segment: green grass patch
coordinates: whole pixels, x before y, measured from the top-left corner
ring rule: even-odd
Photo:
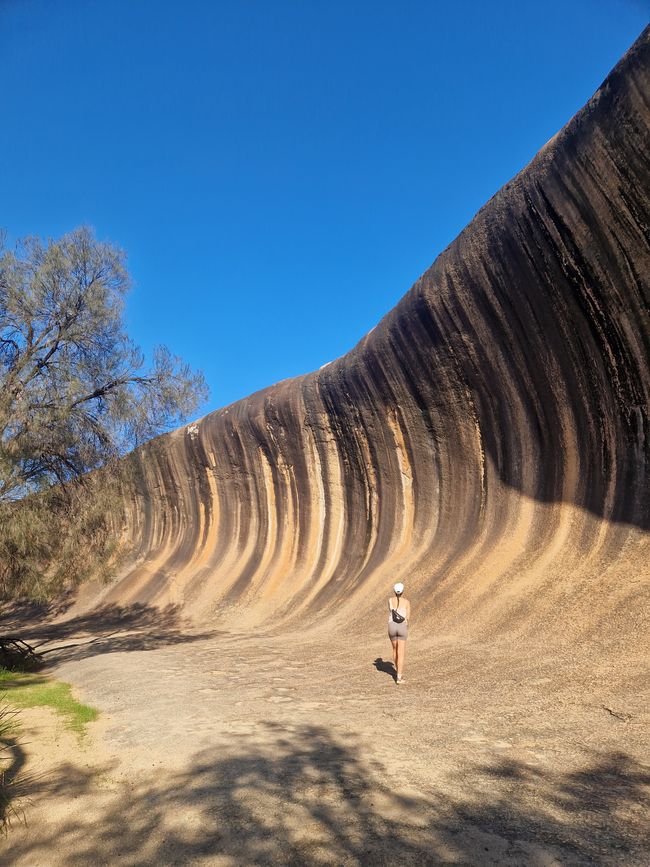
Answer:
[[[50,707],[63,717],[66,727],[81,736],[85,733],[85,725],[98,718],[98,710],[79,702],[72,696],[70,684],[53,681],[40,674],[16,673],[0,668],[0,693],[4,693],[8,702],[15,707],[21,708],[34,707]]]

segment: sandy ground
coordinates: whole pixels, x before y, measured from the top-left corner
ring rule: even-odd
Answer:
[[[49,710],[23,712],[24,772],[37,774],[25,810],[26,826],[16,824],[0,847],[2,865],[159,865],[333,864],[602,865],[647,865],[650,776],[649,722],[641,656],[629,658],[623,672],[592,662],[598,653],[552,650],[545,646],[480,645],[411,634],[405,684],[397,687],[389,670],[390,645],[380,630],[366,642],[327,641],[313,633],[294,636],[237,635],[224,632],[156,632],[146,628],[69,634],[50,643],[50,673],[73,684],[78,697],[100,709],[101,716],[81,742]]]

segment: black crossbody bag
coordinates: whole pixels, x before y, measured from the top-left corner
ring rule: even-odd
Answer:
[[[406,618],[400,614],[398,612],[396,609],[391,608],[391,612],[393,621],[396,623],[400,623],[404,622]]]

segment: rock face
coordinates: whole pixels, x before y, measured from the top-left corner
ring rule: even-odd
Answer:
[[[280,383],[150,443],[134,454],[138,479],[127,497],[127,533],[137,549],[134,563],[103,597],[104,601],[178,603],[195,616],[216,618],[222,605],[236,610],[238,622],[326,621],[330,626],[382,622],[390,584],[404,580],[418,621],[438,630],[527,632],[549,630],[568,636],[640,635],[649,574],[649,279],[650,27],[621,61],[587,105],[483,209],[396,306],[349,354],[309,375]]]

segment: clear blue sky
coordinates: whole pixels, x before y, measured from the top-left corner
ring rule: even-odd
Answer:
[[[389,310],[475,213],[584,103],[648,22],[650,5],[642,0],[458,0],[448,3],[365,0],[0,0],[0,68],[3,94],[0,134],[1,224],[13,239],[30,233],[55,237],[83,223],[126,250],[135,285],[128,303],[129,331],[146,351],[161,342],[205,372],[212,391],[206,412],[276,381],[314,369],[346,352]]]

